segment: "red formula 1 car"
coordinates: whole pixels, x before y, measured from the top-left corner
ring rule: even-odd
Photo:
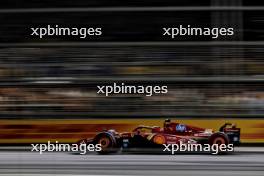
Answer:
[[[127,132],[119,133],[114,130],[109,130],[103,131],[99,133],[92,139],[84,139],[77,142],[80,143],[87,143],[100,144],[103,150],[98,153],[102,153],[115,152],[120,150],[120,149],[124,150],[132,148],[139,148],[137,149],[146,148],[153,148],[160,147],[164,144],[179,144],[180,142],[185,143],[190,143],[211,144],[209,145],[218,144],[218,145],[225,144],[239,144],[240,140],[240,128],[236,128],[234,124],[227,123],[220,127],[219,131],[215,132],[211,129],[207,129],[186,125],[185,124],[170,122],[172,121],[168,119],[164,121],[164,127],[159,127],[155,126],[151,127],[147,126],[140,126],[136,128],[131,132]]]

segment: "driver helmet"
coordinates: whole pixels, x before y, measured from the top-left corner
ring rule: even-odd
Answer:
[[[171,120],[170,119],[166,119],[164,122],[164,128],[166,128],[170,126]]]

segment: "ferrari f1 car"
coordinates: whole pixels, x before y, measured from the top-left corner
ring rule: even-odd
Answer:
[[[106,153],[119,151],[120,149],[125,150],[131,148],[151,148],[160,147],[164,144],[171,144],[188,143],[211,144],[209,145],[218,144],[218,145],[225,144],[232,144],[236,145],[240,143],[240,128],[238,128],[233,124],[227,123],[220,127],[219,131],[215,132],[211,129],[206,129],[183,124],[179,123],[172,122],[168,119],[164,121],[164,127],[152,126],[154,127],[146,126],[139,126],[131,132],[125,132],[119,133],[112,129],[103,131],[97,134],[94,138],[90,139],[83,139],[77,142],[80,143],[91,143],[95,145],[100,143],[102,150],[98,153]]]

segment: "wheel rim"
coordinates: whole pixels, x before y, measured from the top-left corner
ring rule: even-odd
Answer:
[[[213,144],[219,144],[217,145],[225,144],[225,139],[221,137],[218,137],[214,139]]]
[[[101,137],[98,143],[102,145],[100,146],[103,148],[107,148],[108,147],[110,143],[110,139],[106,137],[102,137],[102,139]]]
[[[156,135],[153,139],[154,143],[161,145],[166,143],[165,137],[161,135]]]

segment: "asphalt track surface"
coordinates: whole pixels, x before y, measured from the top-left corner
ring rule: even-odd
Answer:
[[[264,176],[264,153],[262,152],[251,151],[249,148],[242,151],[244,152],[237,151],[232,154],[224,155],[198,154],[157,155],[149,154],[126,154],[104,155],[99,155],[94,153],[90,153],[86,155],[80,155],[69,153],[45,153],[41,155],[37,153],[21,151],[0,151],[0,175],[14,176],[19,175],[25,175],[29,176],[34,175],[50,176],[65,175],[98,175],[102,176],[115,175],[120,175],[129,176],[136,175],[157,176],[167,175],[196,176],[221,176],[225,175],[246,176]]]

